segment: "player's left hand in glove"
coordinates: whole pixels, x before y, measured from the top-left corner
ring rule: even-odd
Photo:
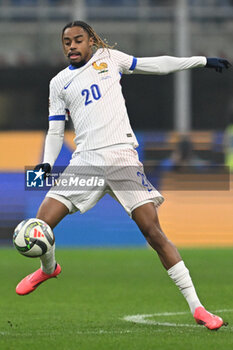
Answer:
[[[209,68],[213,68],[218,72],[222,73],[222,71],[225,67],[226,69],[230,68],[231,65],[230,62],[225,59],[221,58],[207,58],[207,62],[205,67]]]
[[[48,175],[49,177],[49,175],[51,171],[51,167],[49,163],[43,163],[36,165],[34,169],[34,171],[39,171],[41,168],[43,172],[44,172],[43,177],[44,180]]]

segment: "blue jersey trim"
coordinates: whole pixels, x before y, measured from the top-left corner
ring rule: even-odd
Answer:
[[[65,120],[65,115],[56,115],[52,116],[49,116],[49,121],[58,120]]]
[[[69,65],[69,69],[72,70],[78,69],[79,68],[72,65]]]
[[[73,66],[72,64],[68,66],[70,70],[75,70],[81,68],[86,65],[89,61],[88,60],[85,64],[80,67]],[[90,59],[94,56],[93,53]]]
[[[134,70],[136,66],[137,62],[137,58],[133,57],[133,59],[131,67],[130,66],[129,70]]]

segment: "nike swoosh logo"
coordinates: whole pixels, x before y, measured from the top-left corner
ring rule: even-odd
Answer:
[[[67,89],[72,82],[71,80],[67,85],[64,86],[64,89]]]

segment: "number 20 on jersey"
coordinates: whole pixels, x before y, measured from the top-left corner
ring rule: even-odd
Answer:
[[[98,85],[96,84],[92,84],[89,89],[86,89],[82,90],[81,94],[85,97],[85,106],[86,106],[94,101],[92,100],[99,100],[101,97],[101,93]]]

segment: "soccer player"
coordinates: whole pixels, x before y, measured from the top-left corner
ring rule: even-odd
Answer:
[[[174,244],[166,237],[161,228],[158,217],[157,208],[164,200],[162,196],[147,180],[135,149],[138,145],[137,140],[131,128],[120,83],[121,75],[125,73],[152,74],[164,74],[197,67],[209,67],[219,71],[230,66],[228,60],[216,58],[197,57],[181,58],[165,56],[157,57],[137,58],[113,49],[106,44],[89,25],[81,21],[76,21],[66,25],[62,32],[62,42],[65,55],[69,61],[70,65],[59,73],[50,81],[49,129],[46,137],[43,164],[36,165],[36,169],[45,175],[49,174],[62,147],[66,115],[68,110],[74,126],[76,136],[75,141],[77,146],[67,167],[61,177],[66,176],[71,168],[76,171],[76,176],[80,175],[86,167],[100,167],[108,166],[109,172],[106,177],[106,186],[100,189],[95,185],[89,190],[73,188],[63,189],[55,186],[48,192],[37,213],[37,218],[45,221],[52,229],[69,213],[79,211],[83,213],[93,207],[107,192],[120,203],[136,223],[150,245],[157,253],[168,274],[183,294],[197,323],[205,326],[210,329],[218,329],[224,324],[223,320],[205,310],[197,295],[188,270]],[[55,259],[55,247],[41,257],[41,268],[23,279],[16,287],[16,292],[20,295],[25,295],[33,291],[43,282],[60,274],[61,268]],[[124,191],[116,185],[120,182]],[[126,172],[130,168],[130,175]]]

